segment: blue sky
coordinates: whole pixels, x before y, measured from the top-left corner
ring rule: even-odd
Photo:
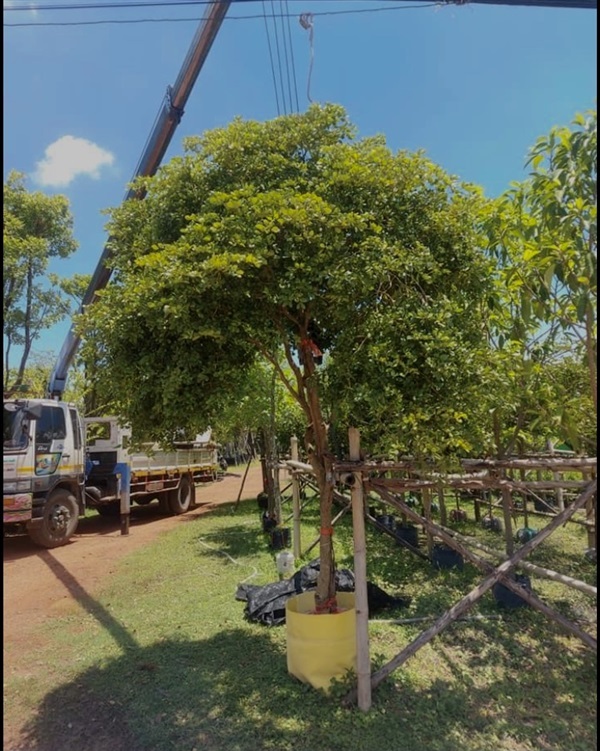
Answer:
[[[416,9],[314,17],[314,60],[310,89],[312,101],[343,103],[361,135],[384,133],[392,149],[424,149],[429,157],[460,178],[482,185],[489,196],[497,195],[524,176],[524,159],[530,144],[556,124],[569,124],[574,114],[596,106],[596,11],[476,5],[422,7]],[[106,239],[104,209],[120,204],[169,84],[174,84],[199,22],[183,22],[51,27],[5,28],[4,32],[4,177],[12,168],[28,174],[27,188],[66,194],[71,203],[79,249],[73,257],[52,267],[58,274],[93,273]],[[264,19],[234,20],[234,16],[261,14],[262,2],[245,2],[232,5],[192,93],[165,160],[181,152],[182,138],[225,124],[237,115],[262,121],[277,115]],[[151,18],[201,18],[203,6],[124,9],[15,12],[6,7],[33,5],[23,0],[5,2],[4,23],[53,22]],[[387,0],[288,0],[300,109],[308,105],[309,35],[297,20],[300,13],[381,8]],[[34,348],[39,352],[59,351],[70,324],[66,320],[43,335]]]

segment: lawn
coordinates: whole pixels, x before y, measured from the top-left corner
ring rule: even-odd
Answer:
[[[339,706],[340,685],[328,698],[287,675],[284,627],[269,629],[243,620],[243,603],[234,600],[237,585],[243,581],[260,584],[277,580],[274,557],[261,530],[256,500],[224,506],[178,527],[123,560],[103,591],[48,624],[47,647],[36,655],[36,671],[5,682],[5,713],[29,717],[25,725],[26,751],[318,751],[591,751],[596,748],[596,659],[592,653],[538,613],[527,608],[503,611],[488,593],[473,612],[494,618],[456,623],[406,663],[374,692],[372,710],[366,714]],[[368,529],[368,577],[388,592],[412,597],[411,607],[382,614],[385,619],[440,615],[482,578],[469,564],[461,571],[438,572],[374,530]],[[581,555],[586,546],[584,529],[573,525],[560,530],[530,559],[595,584],[596,567]],[[547,602],[595,633],[595,603],[582,594],[552,582],[534,579],[534,590]],[[425,624],[401,625],[372,621],[370,629],[372,659],[376,665],[388,660],[417,635]],[[352,568],[352,532],[349,514],[338,525],[335,537],[337,565]],[[303,512],[303,549],[314,540],[319,523],[315,501]],[[502,539],[467,522],[457,528],[500,548]]]

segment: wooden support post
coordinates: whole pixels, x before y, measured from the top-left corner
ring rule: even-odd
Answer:
[[[362,478],[362,473],[357,472],[353,474],[354,480],[351,489],[353,524],[355,583],[356,632],[357,658],[357,701],[359,709],[366,712],[371,706],[371,678],[368,625],[368,609],[365,520],[364,497]],[[351,461],[360,461],[360,435],[357,429],[349,428],[349,451]]]
[[[518,566],[519,569],[540,577],[561,583],[569,587],[580,591],[592,597],[597,597],[597,587],[593,586],[569,576],[531,563],[523,560]],[[494,549],[471,538],[466,537],[454,530],[444,530],[449,534],[464,544],[469,545],[484,552],[500,561],[506,560],[506,556],[499,551]]]
[[[564,510],[564,492],[562,488],[557,488],[555,491],[555,496],[558,509],[560,511]],[[551,456],[554,455],[554,445],[551,439],[548,438],[547,447]],[[554,471],[552,476],[554,481],[560,481],[562,477],[561,473],[557,471]]]
[[[431,521],[431,488],[424,488],[422,492],[422,501],[424,516],[427,521]],[[427,528],[425,529],[426,535],[426,543],[428,554],[431,558],[434,543],[433,536]]]
[[[565,618],[562,614],[555,612],[532,593],[526,591],[510,577],[506,576],[514,567],[519,566],[522,560],[558,528],[564,524],[578,509],[583,507],[591,495],[596,494],[596,482],[589,485],[573,504],[555,517],[552,522],[521,548],[511,557],[506,559],[496,570],[489,562],[484,560],[460,544],[454,535],[431,522],[432,533],[439,537],[449,546],[457,550],[476,565],[486,571],[499,573],[503,584],[531,605],[542,612],[570,632],[582,639],[586,645],[595,650],[597,649],[597,643],[595,639]],[[373,488],[377,490],[390,504],[402,507],[400,503],[384,489],[373,483]],[[407,516],[419,519],[418,514],[407,507]]]
[[[297,472],[292,471],[291,481],[292,485],[293,526],[293,554],[296,559],[300,558],[301,554],[301,526],[300,483]],[[293,461],[299,461],[298,440],[296,436],[291,436],[291,456]]]
[[[596,548],[596,507],[597,501],[595,493],[586,503],[585,509],[586,521],[589,525],[587,528],[587,544],[588,548]],[[585,470],[581,473],[585,479],[589,480],[592,474],[590,470]]]
[[[478,524],[481,520],[480,499],[478,495],[473,496],[474,506],[474,516],[475,520]]]
[[[513,554],[514,549],[514,545],[512,527],[511,506],[512,508],[512,494],[509,488],[503,486],[502,491],[502,503],[505,531],[505,540],[506,552],[509,556]]]
[[[506,577],[521,561],[579,509],[583,506],[591,495],[596,492],[596,483],[592,483],[572,505],[556,516],[554,520],[523,546],[510,558],[495,569],[485,562],[492,570],[482,582],[451,608],[429,628],[423,632],[396,656],[373,675],[372,682],[373,689],[384,679],[465,612],[471,608],[475,603],[501,579],[505,585],[528,601],[537,602],[536,607],[542,606],[543,612],[559,622],[566,621],[570,630],[582,631],[562,617],[557,614],[534,597],[527,593],[515,582]],[[400,504],[386,489],[372,482],[372,487],[393,505]],[[431,526],[437,528],[436,532],[450,544],[457,543],[450,535],[446,535],[436,524]],[[596,640],[583,631],[581,635],[590,646],[596,647]],[[356,699],[356,692],[352,691],[344,698],[344,703],[350,703]],[[406,511],[409,516],[419,516],[406,506]],[[464,551],[469,553],[469,558],[474,556],[469,551]]]
[[[274,497],[274,508],[277,525],[282,525],[282,519],[281,495],[280,484],[280,467],[275,453],[274,458],[275,460],[273,477]]]
[[[447,526],[447,511],[445,501],[444,488],[441,482],[438,488],[438,499],[440,510],[440,521],[443,526]]]

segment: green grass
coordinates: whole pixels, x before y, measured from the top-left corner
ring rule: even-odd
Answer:
[[[233,599],[238,583],[246,579],[259,585],[277,579],[273,555],[262,532],[255,500],[242,502],[234,515],[233,504],[183,524],[122,561],[97,597],[81,592],[78,606],[46,626],[47,648],[32,655],[29,675],[5,679],[5,711],[12,722],[23,716],[27,751],[329,751],[590,751],[596,747],[595,705],[596,657],[540,614],[526,608],[503,612],[488,593],[473,612],[502,615],[502,619],[455,624],[414,656],[375,691],[370,713],[340,708],[337,689],[329,698],[287,675],[284,627],[269,629],[243,620],[243,603]],[[411,607],[386,613],[385,618],[440,615],[481,579],[479,572],[466,565],[463,571],[434,572],[429,564],[396,547],[390,539],[368,529],[368,577],[388,591],[412,596]],[[531,560],[595,583],[596,568],[582,557],[586,534],[581,527],[567,527],[543,545]],[[388,660],[419,634],[424,624],[405,626],[371,622],[371,652],[376,666]],[[551,582],[534,579],[534,589],[546,602],[570,616],[594,618],[590,598]],[[352,521],[346,516],[338,526],[335,538],[338,565],[352,567]],[[304,510],[302,532],[303,549],[314,540],[318,526],[316,502]],[[503,539],[466,522],[459,529],[499,548]]]

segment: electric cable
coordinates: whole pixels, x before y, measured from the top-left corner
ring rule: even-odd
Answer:
[[[275,92],[276,106],[278,117],[281,113],[278,92],[277,87],[275,70],[274,66],[271,42],[267,19],[266,11],[265,0],[262,0],[263,11],[263,15],[267,40],[270,64],[274,89]]]

